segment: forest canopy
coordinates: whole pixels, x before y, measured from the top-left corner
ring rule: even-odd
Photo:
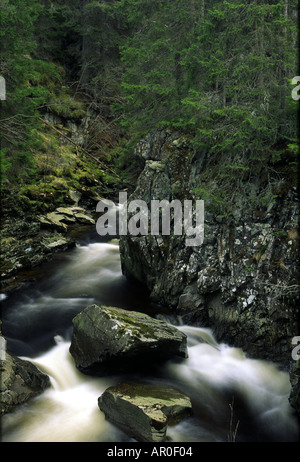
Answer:
[[[33,168],[32,152],[39,146],[38,129],[41,115],[65,102],[65,116],[70,115],[68,109],[73,104],[80,114],[81,105],[73,101],[79,93],[88,95],[90,104],[103,116],[116,123],[134,141],[154,128],[165,127],[191,134],[196,148],[211,154],[227,154],[229,161],[235,158],[235,165],[244,165],[249,159],[275,163],[287,154],[290,161],[296,162],[297,142],[297,102],[291,98],[293,76],[298,75],[297,0],[245,0],[218,1],[214,0],[71,0],[1,0],[1,49],[0,75],[5,78],[7,91],[6,100],[1,102],[1,174],[11,179],[13,173],[18,175]]]

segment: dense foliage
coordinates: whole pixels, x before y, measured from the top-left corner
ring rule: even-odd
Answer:
[[[1,38],[2,46],[0,74],[6,78],[7,100],[1,102],[2,171],[11,177],[32,168],[32,152],[39,141],[37,134],[40,114],[65,102],[65,117],[69,114],[67,109],[71,99],[80,91],[86,94],[98,112],[111,121],[116,121],[133,140],[155,127],[170,127],[192,134],[196,147],[212,155],[221,153],[228,155],[228,165],[235,171],[240,168],[248,168],[247,161],[276,162],[288,154],[290,162],[294,162],[297,140],[297,103],[291,97],[291,79],[298,74],[297,51],[297,0],[232,0],[228,1],[208,0],[53,0],[1,0]]]
[[[295,139],[296,115],[296,104],[291,98],[290,79],[297,74],[296,51],[296,31],[295,24],[296,2],[251,0],[247,1],[197,1],[167,0],[156,2],[146,2],[142,0],[123,2],[130,5],[130,20],[135,31],[122,48],[122,57],[125,67],[122,86],[127,96],[127,125],[142,131],[149,131],[149,126],[166,125],[190,131],[195,135],[200,146],[212,152],[238,153],[241,158],[247,155],[258,157],[269,154],[280,141]]]

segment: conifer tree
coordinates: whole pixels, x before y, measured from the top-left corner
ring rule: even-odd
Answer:
[[[123,0],[123,6],[128,9],[128,19],[132,28],[131,36],[122,48],[122,57],[125,68],[122,85],[127,98],[126,110],[127,116],[127,126],[142,133],[154,126],[170,126],[190,131],[198,141],[199,146],[211,152],[227,152],[229,156],[236,152],[241,158],[267,158],[282,138],[292,140],[296,135],[296,108],[289,99],[289,80],[297,73],[296,50],[296,4],[293,0],[277,1],[258,0],[242,2],[238,0],[223,1],[209,0],[198,2],[190,0],[149,2],[145,0]]]
[[[18,173],[19,167],[23,169],[32,165],[32,150],[37,140],[34,130],[38,123],[36,115],[37,108],[46,102],[49,92],[41,83],[42,75],[47,75],[50,71],[51,66],[46,62],[31,58],[36,45],[34,37],[35,24],[42,7],[38,0],[2,0],[1,7],[1,54],[0,73],[6,81],[6,100],[1,102],[0,126],[1,130],[1,162],[2,172],[10,167],[13,169],[14,173]]]

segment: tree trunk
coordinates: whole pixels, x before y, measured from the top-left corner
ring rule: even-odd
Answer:
[[[280,133],[284,132],[286,124],[286,73],[285,52],[287,44],[287,27],[284,23],[283,34],[283,38],[282,57],[280,67],[280,81],[281,85],[280,92],[280,104],[281,116]],[[286,22],[288,18],[288,0],[284,0],[283,11],[283,17]]]
[[[204,20],[205,14],[205,0],[201,0],[201,10],[200,8],[201,16],[201,20]]]

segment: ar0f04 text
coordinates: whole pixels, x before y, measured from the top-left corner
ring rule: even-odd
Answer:
[[[158,457],[167,456],[171,457],[174,456],[192,456],[193,454],[192,447],[176,446],[161,446],[159,447],[154,447],[151,452],[151,456],[160,456]]]

